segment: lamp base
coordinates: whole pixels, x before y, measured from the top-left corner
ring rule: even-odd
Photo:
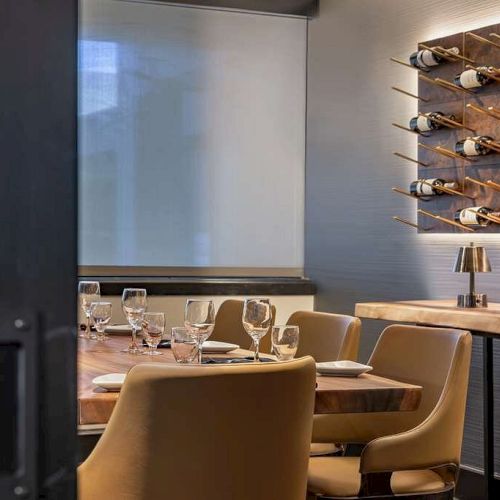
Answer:
[[[487,295],[478,293],[472,294],[459,294],[457,297],[457,306],[463,308],[481,308],[488,307],[487,300]]]

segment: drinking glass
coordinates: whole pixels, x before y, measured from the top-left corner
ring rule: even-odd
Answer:
[[[112,313],[112,304],[109,302],[93,302],[91,305],[91,316],[94,323],[97,334],[96,340],[101,341],[105,341],[110,338],[105,334],[106,325],[107,326],[111,319]]]
[[[259,362],[259,345],[261,339],[268,331],[272,321],[272,307],[269,299],[263,298],[253,298],[245,300],[242,320],[244,329],[252,339],[254,343],[254,361]]]
[[[185,327],[172,327],[171,343],[171,347],[175,360],[179,363],[192,363],[197,356],[198,352],[198,344],[191,334],[190,330]]]
[[[198,361],[201,365],[202,359],[202,345],[204,341],[208,339],[214,329],[215,321],[215,310],[213,302],[210,300],[196,300],[188,299],[186,303],[184,321],[185,327],[189,329],[191,336],[198,342]]]
[[[90,339],[96,338],[91,332],[90,322],[91,314],[91,303],[100,301],[100,286],[99,282],[91,281],[80,281],[78,285],[78,290],[80,305],[87,319],[85,332],[80,330],[79,337]]]
[[[277,325],[272,327],[272,345],[274,354],[276,355],[279,361],[287,361],[293,359],[297,351],[299,340],[299,327],[291,325]]]
[[[131,343],[128,348],[122,351],[131,354],[141,354],[143,351],[137,343],[137,334],[141,329],[147,305],[147,295],[145,289],[131,288],[125,288],[122,294],[122,305],[123,311],[128,322],[132,328],[132,338]]]
[[[142,354],[154,356],[163,354],[158,351],[157,347],[162,338],[165,327],[165,317],[164,313],[158,312],[144,312],[143,326],[144,336],[149,349]]]

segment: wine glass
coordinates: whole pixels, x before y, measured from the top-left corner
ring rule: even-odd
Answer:
[[[293,359],[297,351],[299,340],[299,327],[292,325],[277,325],[272,327],[272,345],[274,354],[276,355],[279,361],[287,361]]]
[[[91,304],[94,302],[98,302],[100,298],[100,286],[99,282],[93,281],[80,281],[78,285],[78,290],[80,305],[87,319],[85,332],[80,330],[79,336],[86,339],[94,338],[91,334],[90,320],[91,316]]]
[[[139,354],[143,351],[137,343],[137,334],[141,329],[147,305],[147,294],[145,289],[131,288],[125,288],[122,294],[122,305],[123,311],[128,322],[132,328],[132,338],[131,343],[128,348],[122,351],[131,354]]]
[[[242,320],[244,329],[253,340],[254,344],[254,360],[255,362],[259,361],[259,346],[261,338],[267,333],[272,322],[272,307],[269,299],[263,298],[253,298],[245,300]]]
[[[157,350],[157,347],[162,338],[165,327],[165,315],[161,312],[144,312],[143,326],[144,336],[149,349],[142,354],[152,356],[161,355],[162,353]]]
[[[105,341],[110,338],[105,334],[106,325],[107,326],[111,319],[112,313],[112,304],[109,302],[93,302],[91,305],[91,316],[93,320],[97,334],[97,341]]]
[[[196,300],[188,299],[186,303],[184,323],[186,328],[188,328],[192,337],[197,341],[198,347],[198,361],[201,365],[202,359],[202,345],[204,341],[208,339],[214,329],[215,321],[215,310],[213,302],[210,300]]]

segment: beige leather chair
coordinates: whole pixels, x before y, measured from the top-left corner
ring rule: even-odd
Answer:
[[[357,360],[361,325],[359,318],[346,315],[308,311],[297,311],[291,315],[286,324],[299,326],[300,336],[297,357],[308,355],[312,356],[316,362],[343,360]]]
[[[253,341],[246,332],[242,323],[242,319],[244,304],[244,300],[229,299],[222,303],[217,312],[215,320],[215,326],[210,339],[225,342],[234,343],[245,349],[253,350]],[[260,341],[259,350],[264,353],[271,353],[271,336],[270,331]],[[272,305],[273,319],[272,323],[273,325],[276,314],[276,308]]]
[[[312,423],[316,376],[313,358],[307,357],[287,362],[222,366],[143,364],[135,366],[129,373],[107,428],[91,454],[78,470],[79,500],[249,500],[304,500],[306,493],[308,455]]]
[[[356,317],[330,313],[307,311],[297,311],[291,315],[286,324],[299,326],[300,336],[297,357],[308,355],[312,356],[316,362],[343,360],[357,360],[361,327],[361,321]],[[339,452],[340,448],[331,442],[316,442],[311,444],[310,456],[321,456]],[[314,415],[314,422],[321,416],[323,427],[327,425],[328,418],[332,415]]]
[[[394,325],[385,329],[381,335],[369,362],[374,367],[373,374],[423,386],[422,401],[417,411],[358,415],[344,415],[337,420],[339,426],[335,432],[335,439],[341,442],[367,442],[360,457],[319,457],[310,459],[309,478],[308,482],[309,498],[334,497],[340,498],[360,496],[425,494],[427,500],[432,498],[451,499],[459,465],[471,351],[471,336],[469,332],[447,329]],[[327,436],[332,440],[332,429],[329,422]],[[424,496],[410,497],[416,499]]]

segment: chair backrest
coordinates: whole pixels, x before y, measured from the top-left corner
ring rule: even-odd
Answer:
[[[416,412],[416,424],[405,432],[397,433],[397,428],[389,435],[376,439],[368,444],[363,451],[360,470],[365,473],[393,470],[407,470],[453,464],[458,466],[460,459],[472,342],[471,333],[460,330],[397,325],[393,325],[385,329],[380,337],[370,360],[376,374],[423,386],[422,400],[419,408]]]
[[[297,357],[311,355],[317,362],[341,360],[357,360],[361,325],[361,321],[356,317],[345,315],[308,311],[297,311],[291,315],[286,324],[299,326],[300,336]]]
[[[215,320],[215,326],[212,334],[209,340],[214,340],[232,343],[239,345],[244,349],[253,349],[253,341],[246,332],[243,326],[242,319],[244,304],[244,300],[230,299],[223,302],[218,309]],[[260,346],[260,351],[266,353],[271,353],[271,337],[270,331],[261,339]],[[272,324],[274,324],[276,313],[276,307],[272,306],[273,319]]]
[[[235,500],[274,500],[278,499],[303,500],[306,491],[308,456],[311,434],[316,375],[313,358],[307,357],[287,362],[221,366],[146,364],[137,365],[130,371],[105,432],[88,458],[79,468],[79,500],[106,500],[111,497],[126,500]]]
[[[447,390],[450,370],[458,358],[464,362],[463,373],[466,377],[468,373],[468,356],[470,356],[470,338],[468,333],[460,330],[402,325],[391,325],[382,332],[368,362],[373,368],[372,374],[422,386],[422,398],[418,410],[411,412],[396,412],[342,415],[315,415],[314,423],[313,440],[320,442],[343,442],[367,443],[376,438],[407,431],[421,424],[435,408],[443,393]],[[459,397],[465,397],[463,391]]]
[[[462,330],[404,325],[391,325],[384,330],[380,336],[368,362],[373,368],[372,374],[422,386],[423,390],[421,402],[418,409],[412,417],[419,422],[423,421],[435,407],[446,387],[449,371],[458,353],[457,346],[466,333]]]

